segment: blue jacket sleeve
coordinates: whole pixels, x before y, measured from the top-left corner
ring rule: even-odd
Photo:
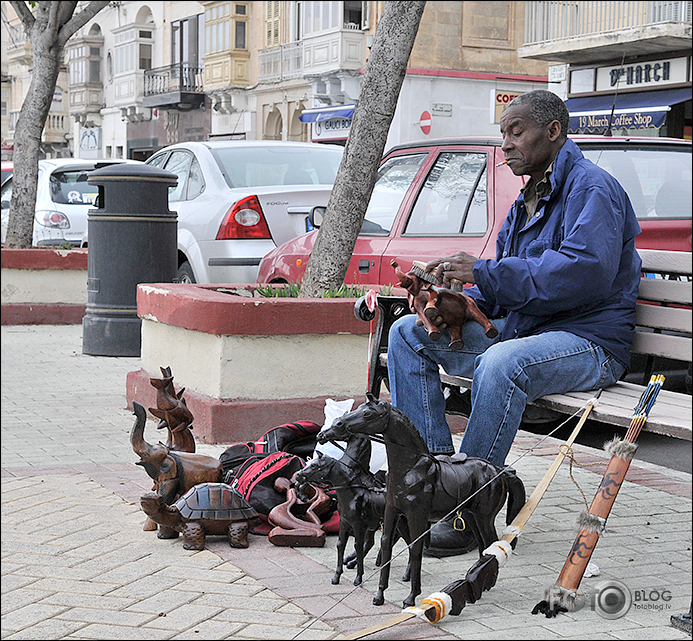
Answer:
[[[593,304],[609,297],[618,271],[624,240],[624,224],[630,204],[624,193],[619,193],[602,181],[593,182],[581,181],[581,185],[572,187],[564,203],[562,241],[540,236],[524,247],[518,257],[513,256],[477,261],[474,270],[476,281],[488,307],[497,306],[531,315],[545,316]],[[555,210],[545,215],[560,216],[560,212]]]

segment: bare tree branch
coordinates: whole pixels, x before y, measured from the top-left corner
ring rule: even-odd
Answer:
[[[39,2],[39,6],[48,4],[49,6],[46,28],[43,31],[41,37],[46,47],[50,48],[51,44],[55,42],[59,31],[60,26],[58,21],[62,2],[58,1],[49,3],[43,2]]]
[[[10,3],[21,20],[27,33],[30,33],[36,20],[35,17],[27,5],[23,0],[10,0]]]
[[[95,15],[109,4],[109,0],[94,0],[77,14],[73,15],[69,21],[63,25],[59,35],[59,42],[64,45],[73,34],[95,16]]]

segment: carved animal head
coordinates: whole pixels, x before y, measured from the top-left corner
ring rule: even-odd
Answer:
[[[310,483],[323,486],[329,485],[329,479],[333,465],[336,463],[336,459],[317,451],[316,456],[307,463],[306,466],[297,472],[294,477],[296,486],[303,486]]]
[[[318,441],[323,443],[332,440],[348,440],[351,435],[356,434],[372,435],[381,434],[387,427],[392,406],[387,402],[378,400],[368,392],[366,401],[353,411],[336,419],[331,426],[317,434]]]
[[[176,475],[175,462],[169,455],[169,449],[163,444],[151,445],[144,440],[144,430],[146,423],[146,410],[138,402],[133,402],[133,407],[136,419],[130,434],[130,441],[134,452],[141,457],[135,464],[141,465],[152,479],[159,481],[163,478],[170,478]]]

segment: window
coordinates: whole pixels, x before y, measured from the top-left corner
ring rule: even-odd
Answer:
[[[414,179],[427,156],[427,153],[398,156],[389,159],[379,168],[376,181],[361,230],[361,235],[387,235],[390,231],[401,204]]]
[[[139,69],[143,70],[147,70],[152,68],[152,44],[140,44],[140,54]]]
[[[178,21],[172,22],[172,63],[177,64],[182,63],[194,68],[202,67],[202,58],[204,51],[202,23],[203,25],[204,14],[200,14]],[[221,50],[218,45],[223,45],[223,32],[221,42],[219,38],[220,31],[218,22],[211,25],[212,29],[212,40],[209,51]],[[212,15],[218,15],[216,6],[212,11]]]
[[[257,187],[286,184],[312,184],[333,185],[343,154],[343,148],[335,149],[325,146],[319,149],[309,150],[289,146],[281,149],[257,147],[235,148],[231,147],[215,150],[213,154],[230,187]]]
[[[174,201],[185,200],[185,190],[188,171],[191,164],[192,158],[191,154],[185,151],[173,151],[170,155],[168,160],[165,165],[166,171],[172,172],[178,177],[178,181],[176,187],[169,187],[169,201]]]
[[[137,69],[142,70],[152,69],[152,52],[153,48],[152,37],[152,31],[130,28],[115,34],[115,75],[132,72]]]
[[[236,28],[235,41],[235,49],[246,49],[246,23],[241,21],[236,21],[235,24]]]
[[[199,163],[195,157],[193,157],[190,167],[189,174],[187,194],[187,200],[193,199],[204,191],[205,183]]]
[[[101,62],[100,57],[96,60],[92,59],[89,60],[89,82],[96,83],[101,83]]]
[[[691,169],[690,152],[647,148],[643,149],[598,149],[586,147],[582,150],[586,157],[613,175],[621,184],[628,194],[638,219],[645,220],[654,218],[683,219],[691,217],[693,176]]]
[[[98,193],[98,188],[94,185],[89,184],[87,181],[89,171],[85,170],[68,170],[51,174],[49,181],[49,189],[52,201],[59,204],[94,204]]]
[[[264,2],[265,6],[265,46],[270,47],[275,46],[280,44],[280,4],[278,0],[269,0]]]
[[[405,235],[449,236],[459,234],[483,235],[487,228],[487,154],[472,152],[446,152],[440,154],[421,189],[405,229]]]

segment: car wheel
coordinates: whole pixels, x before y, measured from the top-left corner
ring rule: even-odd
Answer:
[[[195,284],[196,282],[192,268],[189,262],[185,260],[179,267],[177,271],[176,278],[176,282],[180,283],[191,284]]]

